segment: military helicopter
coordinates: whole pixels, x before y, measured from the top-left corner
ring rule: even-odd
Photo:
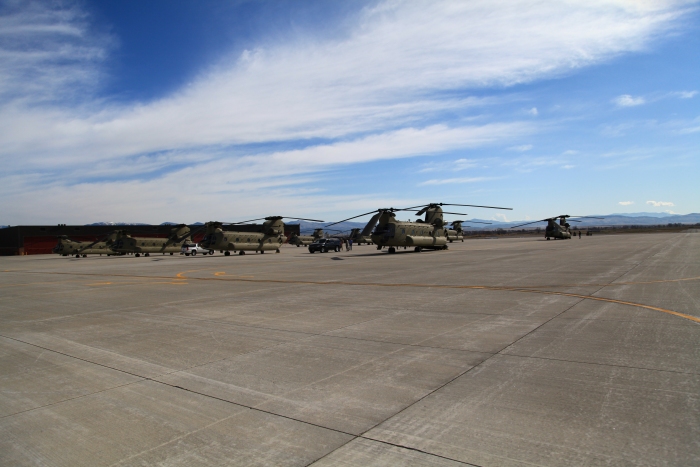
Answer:
[[[307,246],[315,241],[319,239],[324,238],[325,234],[323,228],[315,228],[312,235],[297,235],[295,232],[291,235],[288,243],[294,245],[298,247],[303,246]]]
[[[388,253],[392,254],[396,252],[396,247],[413,247],[415,252],[419,252],[425,249],[447,249],[447,238],[445,234],[443,214],[450,214],[465,215],[461,213],[444,212],[441,206],[466,206],[510,210],[511,208],[443,203],[431,203],[407,208],[384,208],[355,216],[327,225],[329,226],[374,213],[373,217],[367,225],[366,230],[369,226],[376,227],[371,235],[372,242],[376,244],[378,250],[388,247]],[[412,222],[398,221],[395,217],[395,211],[409,211],[417,208],[421,208],[417,213],[418,217],[425,214],[425,220],[419,220]]]
[[[515,228],[536,223],[545,221],[548,223],[545,230],[545,236],[546,240],[550,240],[550,238],[559,239],[571,239],[572,235],[570,229],[570,225],[567,221],[567,218],[573,218],[571,217],[582,218],[605,219],[601,217],[560,215],[550,218],[529,222],[511,227],[511,228]],[[571,219],[572,222],[582,222],[574,219]],[[555,222],[559,218],[559,223]]]
[[[273,250],[278,254],[280,246],[285,242],[283,218],[320,222],[324,221],[284,216],[271,216],[234,223],[210,222],[205,224],[206,233],[199,245],[206,249],[222,251],[226,257],[233,252],[239,251],[239,255],[244,255],[246,251],[253,251],[262,253]],[[233,225],[242,224],[265,219],[260,232],[244,232],[223,230],[224,225]]]
[[[359,245],[366,244],[373,244],[370,236],[371,230],[365,234],[364,229],[356,228],[352,228],[350,231],[349,238],[352,240],[353,244]]]
[[[190,230],[188,226],[184,224],[179,224],[171,229],[170,235],[166,238],[138,237],[133,237],[125,230],[117,231],[117,237],[111,247],[112,251],[122,254],[133,254],[137,258],[142,254],[147,257],[152,253],[170,254],[179,253],[181,249],[180,243],[186,240],[190,235]],[[213,250],[210,250],[209,254],[213,254]]]
[[[79,242],[70,240],[66,235],[59,236],[57,245],[52,250],[53,253],[65,256],[85,257],[89,254],[105,254],[108,256],[115,254],[110,248],[117,236],[117,232],[113,232],[105,238],[104,237],[96,242]]]
[[[446,229],[446,234],[447,238],[450,243],[456,240],[460,240],[464,243],[464,232],[462,226],[462,224],[467,222],[471,223],[488,224],[492,223],[487,222],[456,220],[450,223],[451,229]]]

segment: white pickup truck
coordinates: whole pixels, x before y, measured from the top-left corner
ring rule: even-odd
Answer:
[[[188,256],[194,256],[198,254],[207,255],[205,254],[213,255],[215,250],[208,250],[201,247],[197,244],[193,243],[183,243],[181,250],[181,254]]]

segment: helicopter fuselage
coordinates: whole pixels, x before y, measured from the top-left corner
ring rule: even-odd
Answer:
[[[316,240],[324,237],[323,229],[315,229],[313,235],[300,235],[292,234],[289,240],[289,244],[296,245],[297,247],[304,246],[308,246]]]
[[[566,239],[571,239],[572,237],[568,224],[562,225],[553,220],[549,220],[547,226],[545,230],[545,238]]]
[[[463,232],[460,230],[446,229],[448,230],[445,230],[447,239],[449,242],[458,241],[462,241],[463,243],[464,239]]]
[[[216,229],[213,233],[208,233],[200,243],[203,248],[207,249],[223,251],[259,251],[278,250],[284,241],[283,234],[273,235],[257,232],[249,232],[227,231],[220,229]]]
[[[353,228],[351,231],[350,238],[354,244],[360,245],[365,244],[372,244],[373,242],[370,235],[362,235],[361,229],[357,228]]]
[[[117,253],[126,254],[132,253],[137,254],[164,253],[179,253],[181,248],[180,244],[174,243],[168,244],[169,239],[163,238],[130,237],[128,234],[117,239],[112,246],[112,251]]]
[[[416,247],[428,249],[446,249],[447,239],[443,228],[438,228],[431,224],[425,223],[396,221],[392,214],[387,222],[382,215],[376,227],[371,236],[372,242],[376,244],[379,250],[385,246],[392,247]],[[388,213],[384,214],[389,217]]]
[[[111,255],[114,253],[106,242],[99,242],[94,244],[89,248],[84,248],[87,246],[92,244],[92,242],[78,242],[67,239],[59,239],[58,243],[52,250],[52,252],[63,256],[82,255],[89,255],[100,254]]]

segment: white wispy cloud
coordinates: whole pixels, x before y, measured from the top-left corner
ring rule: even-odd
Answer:
[[[695,90],[691,91],[681,91],[673,94],[682,99],[690,99],[694,97],[698,94],[698,90]]]
[[[618,202],[618,204],[624,206],[628,206],[634,204],[634,202],[632,201],[620,201],[622,202]]]
[[[630,95],[626,94],[625,95],[621,95],[612,100],[617,106],[622,107],[631,107],[641,105],[646,103],[646,99],[640,96],[634,97]]]
[[[674,206],[676,205],[672,202],[658,201],[656,201],[651,200],[646,202],[646,204],[656,207],[670,206]]]
[[[488,181],[496,179],[495,177],[463,177],[459,178],[435,179],[428,180],[420,183],[419,186],[439,185],[448,184],[461,184],[481,182]]]
[[[88,204],[105,192],[133,189],[143,198],[168,192],[173,203],[167,212],[178,213],[177,205],[190,193],[179,184],[189,176],[205,176],[213,190],[227,190],[236,179],[241,185],[270,176],[275,187],[298,183],[301,177],[330,166],[409,157],[489,144],[536,130],[522,122],[491,121],[482,125],[440,124],[440,113],[486,105],[482,98],[454,97],[445,91],[512,85],[554,76],[645,47],[649,41],[673,27],[684,14],[683,4],[656,2],[546,2],[514,1],[502,6],[489,1],[416,3],[408,1],[386,0],[364,9],[340,37],[322,39],[310,34],[276,42],[262,39],[243,53],[226,57],[174,93],[153,101],[116,104],[98,96],[102,65],[117,41],[92,31],[80,4],[15,3],[0,19],[0,157],[4,171],[0,196],[11,194],[20,213],[34,207],[26,191],[75,200],[83,196]],[[325,140],[298,150],[253,153],[245,144],[313,140]],[[126,177],[122,181],[89,182],[84,177]],[[118,197],[106,197],[102,208],[113,208],[123,201]],[[168,172],[146,181],[135,174]],[[173,170],[179,163],[187,168]]]
[[[533,147],[533,145],[532,144],[529,144],[525,145],[513,146],[507,149],[520,152],[530,151]]]
[[[537,108],[535,107],[533,107],[527,111],[527,113],[533,116],[537,116],[539,113]]]

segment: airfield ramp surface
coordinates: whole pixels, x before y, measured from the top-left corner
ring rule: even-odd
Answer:
[[[672,466],[700,464],[700,233],[599,236],[560,241],[529,238],[467,241],[449,244],[450,251],[381,253],[371,246],[355,247],[353,252],[309,254],[306,249],[284,246],[280,254],[191,257],[177,256],[72,258],[47,256],[0,257],[0,465],[96,466],[173,465],[377,466],[636,465]]]

